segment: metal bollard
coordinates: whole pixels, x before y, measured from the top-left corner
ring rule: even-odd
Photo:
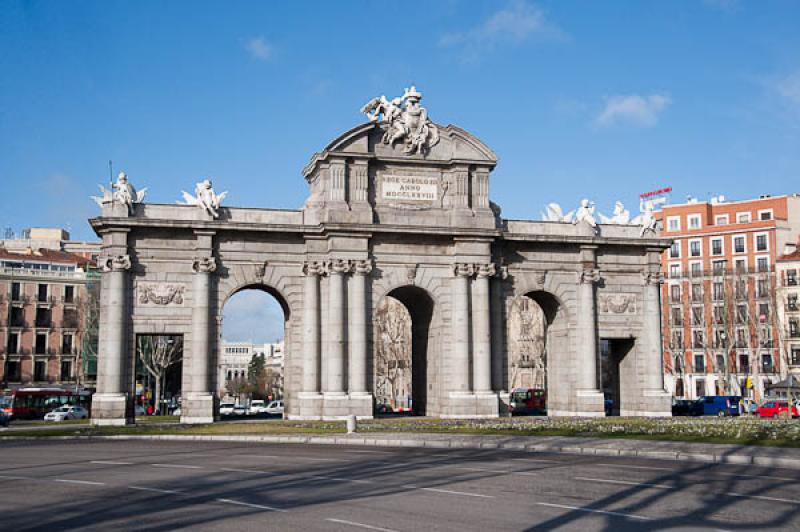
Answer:
[[[354,415],[349,415],[346,419],[347,434],[351,434],[356,432],[356,416]]]

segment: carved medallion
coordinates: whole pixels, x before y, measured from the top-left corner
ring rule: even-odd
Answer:
[[[142,305],[146,305],[150,304],[163,306],[170,305],[175,305],[179,306],[183,305],[185,285],[179,284],[145,283],[139,283],[137,287],[138,303]]]
[[[636,294],[608,294],[599,296],[599,309],[601,313],[608,314],[632,314],[636,313]]]

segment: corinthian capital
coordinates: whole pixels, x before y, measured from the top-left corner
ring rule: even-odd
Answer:
[[[662,272],[658,271],[646,271],[641,273],[644,286],[651,285],[659,285],[664,282],[664,277]]]
[[[104,272],[121,271],[125,271],[131,269],[131,260],[129,255],[106,255],[101,260],[102,269]]]
[[[198,273],[210,273],[215,271],[217,267],[216,260],[214,257],[196,257],[193,262],[193,270]]]
[[[354,272],[357,274],[366,275],[370,274],[373,268],[372,259],[365,259],[367,260],[355,261],[353,264]]]
[[[352,269],[352,264],[348,260],[342,259],[331,259],[328,264],[328,274],[342,274],[349,273]]]
[[[454,266],[454,276],[458,277],[461,276],[465,277],[469,277],[473,276],[475,272],[475,268],[473,264],[467,263],[456,263]]]
[[[478,278],[487,278],[492,277],[496,275],[497,271],[496,265],[493,263],[488,263],[486,264],[479,264],[475,265],[476,273]]]
[[[594,283],[600,280],[600,274],[598,269],[591,268],[589,269],[585,269],[579,273],[579,284]]]
[[[303,265],[303,271],[304,275],[311,276],[322,276],[325,272],[325,267],[324,263],[316,261],[306,261]]]

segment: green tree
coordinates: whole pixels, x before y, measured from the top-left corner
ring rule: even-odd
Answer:
[[[253,385],[257,385],[259,379],[261,379],[266,367],[266,360],[264,354],[254,354],[248,366],[248,380]]]

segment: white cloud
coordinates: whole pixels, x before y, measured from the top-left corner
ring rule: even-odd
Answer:
[[[474,59],[480,52],[490,49],[499,44],[520,44],[534,36],[554,38],[561,38],[565,35],[558,27],[548,21],[543,11],[536,6],[523,0],[511,0],[505,8],[494,13],[481,24],[465,32],[457,32],[444,34],[440,39],[439,44],[443,47],[462,47],[464,52],[468,59]]]
[[[255,37],[248,40],[244,43],[244,47],[253,58],[260,61],[268,61],[273,57],[274,49],[263,37]]]
[[[669,95],[659,94],[652,94],[648,96],[641,96],[637,94],[630,95],[620,95],[607,98],[605,107],[595,120],[595,124],[601,127],[611,126],[617,124],[627,124],[642,127],[651,127],[657,124],[661,113],[672,103]]]
[[[223,338],[227,341],[248,341],[256,343],[267,343],[282,339],[284,335],[284,316],[283,311],[276,299],[270,295],[259,290],[244,290],[231,297],[223,308]]]
[[[798,71],[776,80],[771,83],[773,89],[783,98],[789,103],[796,106],[800,106],[800,71]]]

